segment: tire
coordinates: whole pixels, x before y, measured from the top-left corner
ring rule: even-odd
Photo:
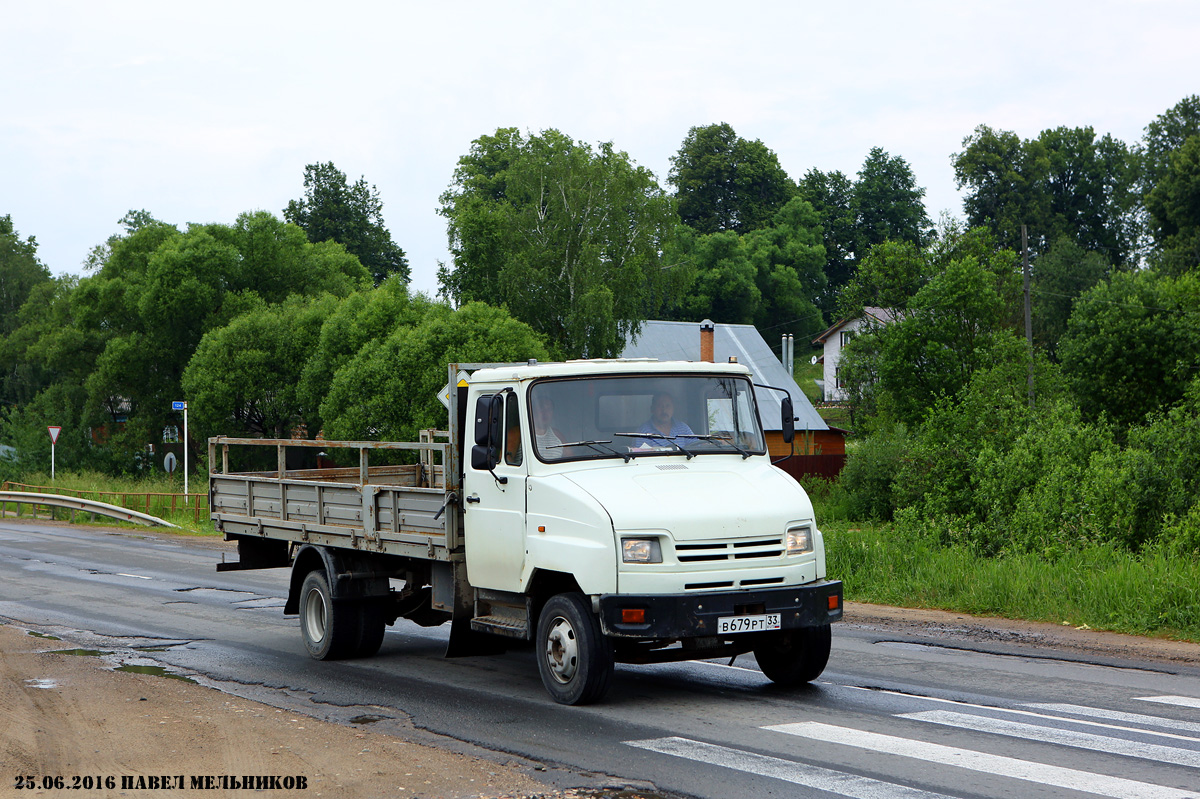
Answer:
[[[327,578],[322,570],[314,570],[307,574],[302,584],[299,605],[301,633],[306,647],[311,657],[318,660],[336,660],[352,655],[359,644],[362,626],[358,607],[353,604],[333,601]]]
[[[601,631],[598,622],[584,596],[578,593],[555,594],[544,606],[538,619],[536,649],[540,675],[545,688],[557,703],[571,705],[584,705],[601,700],[609,688],[614,668],[612,647]]]
[[[831,626],[827,624],[818,627],[797,629],[775,634],[754,648],[754,655],[765,676],[773,682],[784,687],[794,687],[817,679],[827,664],[831,647]]]
[[[364,600],[359,606],[359,637],[352,656],[365,658],[375,655],[380,649],[384,636],[386,625],[383,603],[376,600]]]

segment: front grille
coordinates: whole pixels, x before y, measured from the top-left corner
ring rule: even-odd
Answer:
[[[784,553],[781,537],[756,539],[740,539],[724,541],[710,541],[690,543],[676,543],[675,548],[678,559],[681,563],[706,562],[767,558],[781,558]]]
[[[740,585],[743,587],[749,587],[767,585],[780,584],[784,582],[784,577],[776,577],[774,578],[769,578],[745,580],[740,581]]]

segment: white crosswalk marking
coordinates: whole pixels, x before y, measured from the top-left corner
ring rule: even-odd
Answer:
[[[1179,696],[1154,696],[1152,697],[1135,697],[1139,701],[1152,702],[1200,709],[1200,698]]]
[[[629,745],[648,750],[785,781],[855,799],[950,799],[944,795],[819,767],[678,737],[664,738],[624,742]]]
[[[1121,722],[1128,724],[1139,724],[1145,726],[1153,726],[1173,730],[1200,733],[1200,723],[1182,721],[1160,717],[1102,709],[1070,704],[1048,703],[1027,703],[1022,706],[1062,714],[1070,714]]]
[[[816,722],[802,722],[769,726],[764,728],[823,742],[840,744],[870,751],[901,756],[1031,782],[1042,785],[1088,792],[1117,799],[1200,799],[1200,793],[1013,758]]]
[[[1200,769],[1200,751],[1145,743],[1072,730],[1053,728],[1002,719],[937,710],[896,715],[898,717],[1029,740],[1192,767]]]

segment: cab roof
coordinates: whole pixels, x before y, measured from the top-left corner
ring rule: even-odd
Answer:
[[[659,361],[655,359],[638,358],[634,359],[589,359],[542,363],[534,361],[500,365],[489,364],[484,368],[480,368],[471,375],[471,382],[493,382],[558,377],[610,376],[624,374],[653,374],[676,373],[708,375],[717,374],[750,376],[750,371],[746,366],[735,363],[718,363],[683,361]]]

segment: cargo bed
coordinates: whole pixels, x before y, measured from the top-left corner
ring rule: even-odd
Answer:
[[[357,442],[220,438],[209,441],[211,516],[218,530],[228,535],[243,535],[446,562],[458,545],[457,508],[453,506],[453,493],[445,488],[445,470],[450,444],[434,441],[444,433],[423,430],[421,443]],[[358,450],[360,466],[286,470],[285,450],[290,447]],[[272,471],[229,472],[229,446],[270,446],[277,449],[279,467]],[[369,452],[384,450],[408,450],[420,453],[419,463],[393,466],[369,466]],[[222,469],[216,471],[218,446]]]

